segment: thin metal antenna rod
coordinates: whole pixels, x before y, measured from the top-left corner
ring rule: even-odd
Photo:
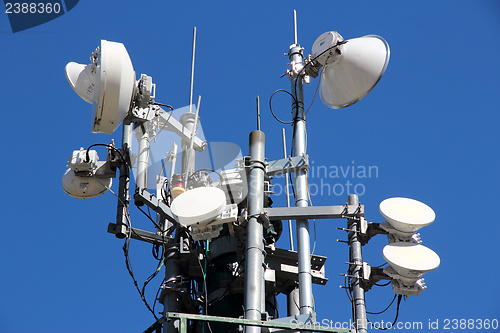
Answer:
[[[190,90],[189,108],[189,112],[192,113],[193,94],[194,86],[194,74],[195,58],[196,38],[196,27],[194,27],[193,30],[192,52],[191,71]]]
[[[290,47],[288,55],[289,57],[291,68],[289,75],[291,82],[291,89],[293,96],[292,106],[294,138],[292,144],[293,146],[294,156],[305,156],[306,152],[306,132],[304,114],[303,91],[303,77],[301,72],[303,64],[303,49],[296,43]],[[299,276],[299,290],[300,314],[312,314],[313,312],[311,262],[310,254],[311,254],[310,246],[309,219],[296,220],[297,244]],[[301,169],[294,172],[295,180],[295,203],[296,207],[307,207],[309,204],[308,199],[307,176],[306,170]],[[296,15],[294,10],[294,20]]]
[[[291,220],[288,220],[289,233],[290,249],[292,251],[294,251],[293,233]],[[286,193],[286,197],[287,207],[290,207],[290,203],[289,184],[288,175],[287,173],[285,179],[286,187],[285,191]],[[283,149],[284,157],[286,160],[287,156],[286,139],[285,133],[285,129],[283,128],[282,128],[282,135]]]
[[[261,128],[260,119],[260,100],[259,96],[256,97],[257,111],[257,130],[261,131],[260,130]]]
[[[293,13],[294,29],[294,44],[296,45],[298,44],[297,31],[297,23],[296,14],[296,10],[294,9]]]

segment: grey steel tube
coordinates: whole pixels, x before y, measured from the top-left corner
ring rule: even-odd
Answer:
[[[149,122],[144,122],[146,123],[141,124],[137,130],[136,137],[139,142],[138,149],[137,173],[136,182],[136,189],[147,189],[147,172],[149,160]]]
[[[183,177],[183,181],[186,182],[188,176],[194,171],[195,159],[193,149],[189,149],[191,140],[184,140],[184,138],[181,142],[182,156],[182,163],[181,172]],[[180,119],[181,125],[185,128],[192,134],[195,129],[195,121],[196,115],[190,112],[181,115]]]
[[[294,251],[293,235],[292,224],[291,220],[288,220],[289,237],[290,247],[290,251]],[[287,207],[290,207],[289,183],[288,178],[288,174],[285,174],[285,189],[286,197]],[[282,128],[282,138],[283,146],[284,158],[286,159],[288,155],[287,152],[286,145],[286,141],[285,130],[286,129]]]
[[[163,303],[164,308],[163,312],[164,316],[169,312],[183,312],[184,308],[177,292],[179,285],[180,268],[178,264],[179,259],[179,250],[178,246],[182,246],[182,244],[178,243],[177,244],[168,242],[170,243],[164,244],[165,248],[166,258],[164,259],[165,267],[165,283],[164,283],[161,302]],[[179,331],[174,320],[172,320],[163,324],[163,333],[178,333]]]
[[[265,136],[263,132],[257,130],[250,133],[249,144],[250,163],[248,177],[248,187],[247,204],[249,220],[247,226],[247,232],[245,256],[245,274],[244,295],[245,319],[261,320],[262,306],[262,298],[264,282],[264,257],[263,226],[259,220],[259,215],[263,212],[264,198],[265,150]],[[260,327],[247,327],[245,333],[257,333],[261,332]]]
[[[363,262],[362,257],[362,248],[361,243],[358,239],[360,229],[359,220],[357,219],[350,219],[348,222],[348,229],[353,230],[349,234],[348,240],[350,252],[350,275],[354,276],[351,280],[351,286],[353,295],[354,311],[354,316],[353,320],[357,333],[367,333],[367,328],[366,307],[365,300],[364,289],[361,283]],[[359,199],[356,194],[352,194],[348,196],[348,205],[359,205]]]
[[[125,161],[119,161],[121,162],[119,170],[120,172],[118,195],[117,216],[116,215],[115,236],[118,238],[125,238],[128,231],[127,224],[128,208],[130,199],[129,195],[130,171]],[[132,136],[132,124],[129,122],[123,122],[122,141],[122,156],[127,159],[131,152]]]
[[[289,51],[289,57],[293,73],[291,77],[291,85],[292,93],[295,99],[292,102],[292,112],[294,116],[293,128],[294,132],[294,136],[293,144],[294,156],[304,156],[306,153],[306,136],[303,101],[303,73],[297,73],[297,68],[300,68],[303,61],[303,50],[299,45],[293,44]],[[312,282],[310,252],[310,244],[309,221],[305,219],[303,220],[296,220],[297,244],[299,276],[300,310],[300,314],[310,314],[313,312],[312,291]],[[295,205],[298,207],[308,207],[308,202],[307,175],[306,170],[300,168],[295,174]]]

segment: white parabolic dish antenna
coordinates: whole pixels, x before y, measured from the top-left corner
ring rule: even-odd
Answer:
[[[434,222],[436,216],[434,211],[427,205],[419,201],[412,199],[400,197],[386,199],[381,202],[379,208],[381,213],[391,225],[391,226],[400,231],[405,232],[415,232],[419,229]]]
[[[174,199],[171,205],[172,212],[178,219],[181,224],[188,226],[194,224],[202,224],[210,222],[223,212],[226,206],[226,199],[224,191],[215,187],[200,187],[185,192]]]
[[[414,277],[419,274],[425,273],[434,270],[440,266],[440,258],[434,251],[422,245],[411,243],[395,242],[384,247],[383,252],[383,257],[398,274],[407,277]]]
[[[136,82],[135,73],[130,58],[126,49],[122,43],[112,42],[101,40],[100,51],[98,57],[98,64],[96,74],[96,88],[94,92],[92,113],[93,127],[92,131],[95,133],[104,133],[111,134],[118,128],[127,115],[130,108]]]
[[[381,36],[371,35],[362,37],[348,40],[344,44],[336,46],[341,53],[328,58],[330,59],[324,64],[321,76],[320,96],[323,103],[329,107],[337,109],[349,106],[357,102],[367,95],[375,86],[384,74],[388,64],[390,56],[390,51],[388,43]],[[313,56],[321,54],[323,50],[336,45],[337,40],[336,35],[341,38],[336,32],[327,32],[318,37],[313,46]]]
[[[92,64],[86,65],[80,64],[73,62],[71,62],[66,65],[65,70],[66,77],[68,81],[73,89],[82,99],[91,104],[92,104],[93,100],[94,91],[95,85],[95,66]]]
[[[85,199],[94,198],[106,192],[108,188],[110,188],[112,184],[112,178],[101,178],[97,179],[93,176],[85,177],[75,175],[74,171],[68,168],[62,179],[62,186],[65,192],[69,195],[73,197],[81,199]]]

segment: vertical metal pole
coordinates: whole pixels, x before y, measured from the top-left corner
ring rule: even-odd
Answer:
[[[300,314],[299,303],[299,290],[298,288],[294,288],[288,292],[287,297],[287,316],[292,317]]]
[[[264,203],[264,186],[265,164],[265,136],[263,132],[257,130],[250,133],[249,144],[250,161],[248,177],[248,192],[247,199],[249,220],[247,226],[247,232],[245,256],[245,271],[244,294],[245,318],[255,320],[261,320],[262,306],[262,290],[264,281],[264,271],[263,267],[264,263],[263,226],[259,220],[259,216],[262,212]],[[247,327],[245,333],[257,333],[261,332],[260,327]]]
[[[348,229],[353,230],[349,234],[348,239],[350,254],[350,270],[349,275],[354,276],[351,280],[351,286],[353,294],[354,312],[354,323],[357,333],[367,333],[367,322],[364,289],[361,283],[363,262],[362,257],[362,248],[361,243],[358,238],[360,227],[358,219],[348,219]],[[348,205],[359,205],[359,197],[355,194],[348,195]]]
[[[130,174],[129,176],[130,170],[125,161],[121,161],[120,167],[119,169],[120,173],[118,194],[117,217],[116,215],[115,236],[118,238],[125,238],[127,234],[127,224],[128,208],[130,200],[129,192]],[[131,152],[132,138],[132,124],[128,121],[123,123],[122,140],[122,156],[128,161]]]
[[[195,57],[196,37],[196,27],[194,27],[193,30],[192,52],[191,72],[190,89],[189,111],[191,114],[192,112],[193,92],[194,88],[194,75]]]
[[[136,190],[147,189],[147,172],[149,161],[149,122],[145,122],[137,128],[136,138],[139,142],[138,151],[137,171],[136,184]]]
[[[293,235],[292,224],[291,220],[288,220],[289,235],[290,249],[292,251],[294,251]],[[285,174],[285,182],[286,190],[285,188],[286,197],[287,207],[290,207],[289,183],[288,178],[288,174]],[[284,158],[286,159],[288,155],[287,153],[286,142],[285,130],[286,129],[282,128],[282,136],[283,148]]]
[[[290,48],[288,55],[290,60],[291,68],[290,76],[292,93],[294,97],[292,108],[292,112],[294,116],[293,126],[294,132],[293,146],[294,156],[304,156],[306,153],[306,136],[303,101],[303,75],[301,71],[303,66],[303,49],[297,44],[293,44]],[[300,307],[301,314],[313,314],[311,264],[310,259],[310,243],[309,222],[307,218],[302,220],[296,220],[297,244],[299,275]],[[306,170],[300,168],[295,174],[295,205],[298,207],[308,207],[308,202],[307,175]]]
[[[178,263],[180,259],[178,246],[183,246],[172,242],[167,242],[165,245],[165,279],[164,288],[160,297],[164,307],[164,317],[169,312],[182,312],[184,309],[177,291],[179,289],[178,282],[179,282],[180,270]],[[179,331],[174,320],[172,320],[164,323],[163,328],[163,333],[178,333]]]

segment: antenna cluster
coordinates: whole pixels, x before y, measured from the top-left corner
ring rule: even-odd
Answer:
[[[344,219],[347,224],[349,256],[345,287],[352,303],[354,331],[367,332],[365,293],[381,280],[389,280],[395,294],[401,297],[418,295],[426,288],[421,275],[440,266],[439,256],[423,245],[417,230],[434,222],[435,214],[430,207],[418,201],[406,198],[389,198],[380,203],[380,212],[385,219],[382,223],[367,222],[364,208],[356,195],[347,196],[345,204],[311,207],[307,180],[309,165],[304,107],[303,84],[321,75],[320,97],[326,106],[337,109],[347,107],[359,101],[375,87],[387,68],[390,53],[388,44],[382,37],[372,35],[346,40],[336,31],[322,33],[313,44],[311,54],[304,57],[303,48],[298,44],[296,12],[294,10],[294,42],[289,49],[290,68],[287,72],[291,87],[293,128],[292,153],[288,156],[283,129],[283,159],[267,160],[264,134],[260,129],[260,104],[257,96],[257,129],[249,134],[249,155],[235,160],[234,168],[217,170],[198,168],[197,153],[205,150],[207,144],[198,134],[201,96],[193,113],[193,98],[196,27],[193,32],[193,45],[189,110],[176,119],[173,107],[155,102],[156,87],[150,76],[142,74],[138,80],[124,44],[102,40],[100,46],[91,54],[88,66],[71,62],[66,67],[66,78],[79,97],[92,104],[92,132],[112,134],[122,125],[122,147],[118,148],[113,144],[98,144],[108,148],[106,161],[100,161],[96,151],[82,148],[73,152],[63,179],[63,188],[69,195],[79,198],[95,198],[110,189],[119,170],[119,182],[116,221],[108,226],[108,231],[125,240],[124,250],[129,268],[128,245],[132,239],[150,243],[160,264],[139,293],[157,321],[144,332],[152,332],[163,328],[164,332],[227,332],[245,326],[245,332],[261,332],[264,327],[271,332],[294,332],[298,323],[317,332],[352,332],[348,329],[319,327],[313,303],[312,284],[327,284],[324,266],[326,257],[311,254],[309,220]],[[162,148],[167,154],[156,180],[156,194],[147,186],[151,144],[162,130],[175,133],[181,143],[174,142]],[[291,207],[287,192],[287,207],[272,207],[272,177],[279,174],[289,174],[294,190],[295,207]],[[362,248],[373,237],[380,234],[387,235],[389,244],[382,251],[389,267],[373,267],[362,260]],[[133,202],[155,226],[154,232],[132,228],[130,209],[130,177],[134,167],[136,174]],[[144,288],[165,266],[165,278],[155,300],[163,304],[163,314],[159,318],[145,299]],[[290,249],[279,249],[276,243],[283,229],[282,220],[287,220],[290,233]],[[286,317],[279,317],[276,295],[281,293],[287,296],[288,309]],[[291,220],[296,220],[297,248],[294,252]],[[131,154],[134,131],[138,145],[137,157]],[[181,150],[180,171],[176,171],[178,146]],[[142,205],[155,212],[155,217],[143,210]],[[170,172],[163,174],[169,162]],[[161,106],[171,109],[168,113]]]

